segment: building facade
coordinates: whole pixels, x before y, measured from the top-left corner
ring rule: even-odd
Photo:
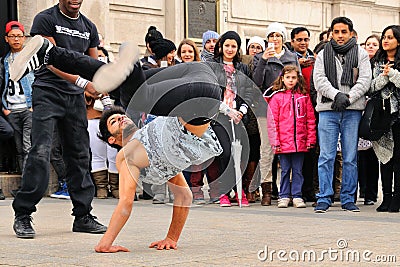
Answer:
[[[265,38],[266,27],[272,22],[280,22],[285,25],[289,33],[296,26],[306,26],[311,32],[311,48],[318,42],[318,37],[320,32],[328,28],[332,19],[338,16],[346,16],[352,19],[361,42],[372,33],[380,34],[384,27],[393,24],[399,24],[400,0],[202,0],[84,0],[81,11],[97,25],[98,29],[105,37],[105,41],[116,53],[121,42],[128,41],[137,42],[143,53],[145,49],[144,39],[148,26],[154,25],[169,39],[178,44],[183,38],[190,37],[195,38],[199,36],[188,36],[196,25],[196,21],[204,27],[208,25],[214,25],[216,30],[221,33],[231,29],[237,31],[243,39],[248,39],[255,34]],[[18,19],[25,24],[28,32],[34,16],[40,11],[58,3],[58,0],[18,0]],[[214,17],[214,21],[207,21],[210,17]],[[244,49],[246,42],[242,42]],[[201,20],[203,13],[205,19]]]

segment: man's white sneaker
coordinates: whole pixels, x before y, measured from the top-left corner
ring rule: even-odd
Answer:
[[[115,89],[123,83],[133,71],[135,63],[139,60],[139,51],[136,45],[132,43],[128,42],[121,45],[119,51],[119,57],[118,61],[106,64],[99,68],[95,74],[92,81],[94,87],[96,91],[102,93],[109,92]]]
[[[10,66],[10,79],[14,81],[19,81],[22,77],[30,72],[39,68],[44,64],[49,51],[53,46],[51,42],[39,35],[33,37],[21,51]]]

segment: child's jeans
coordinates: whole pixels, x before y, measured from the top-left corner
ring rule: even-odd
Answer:
[[[302,198],[302,193],[301,191],[304,178],[302,174],[302,169],[304,158],[304,153],[300,152],[295,153],[291,153],[279,154],[279,158],[282,172],[281,173],[280,191],[279,196],[281,198],[288,198],[292,196],[294,198]],[[290,178],[292,173],[292,179]]]

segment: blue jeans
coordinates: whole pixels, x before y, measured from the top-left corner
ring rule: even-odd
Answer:
[[[279,198],[288,198],[291,196],[294,198],[302,198],[302,191],[301,191],[304,179],[302,174],[302,170],[304,158],[304,153],[289,153],[285,154],[279,154],[279,158],[282,170],[281,175],[280,189]],[[292,172],[292,181],[290,181],[290,175]]]
[[[318,135],[320,148],[320,155],[318,161],[319,189],[320,191],[317,195],[318,203],[326,203],[331,205],[331,198],[334,194],[332,184],[334,169],[334,163],[337,151],[337,144],[340,133],[340,138],[342,150],[343,163],[342,180],[340,195],[340,200],[342,205],[347,203],[354,202],[358,179],[357,162],[358,128],[362,113],[361,111],[353,110],[347,110],[343,112],[325,111],[319,113]]]

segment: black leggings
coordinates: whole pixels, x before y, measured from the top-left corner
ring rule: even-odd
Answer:
[[[210,67],[204,63],[195,62],[180,64],[163,69],[152,69],[144,72],[139,63],[136,63],[133,71],[117,90],[120,90],[120,99],[123,106],[127,108],[127,112],[131,111],[141,111],[159,116],[178,116],[182,117],[187,121],[197,118],[210,118],[218,112],[219,105],[222,93],[215,75]],[[53,47],[49,52],[48,64],[53,66],[62,71],[72,74],[77,74],[88,80],[92,80],[95,73],[104,63],[85,55],[58,47]]]

